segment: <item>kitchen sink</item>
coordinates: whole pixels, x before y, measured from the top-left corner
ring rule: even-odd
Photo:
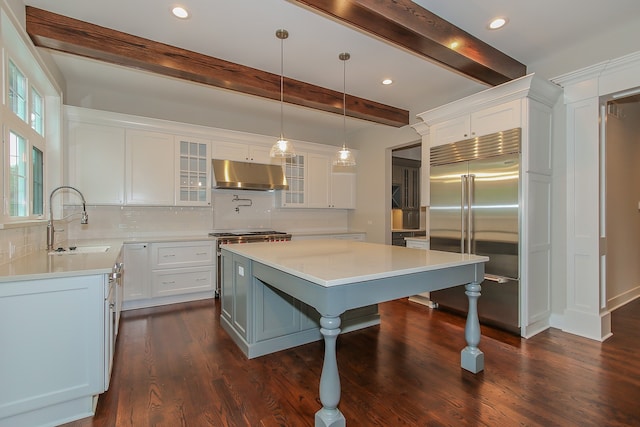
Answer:
[[[55,250],[49,252],[49,255],[70,255],[77,254],[98,253],[102,253],[107,252],[110,248],[110,246],[100,245],[94,246],[74,246],[63,248],[59,248]]]

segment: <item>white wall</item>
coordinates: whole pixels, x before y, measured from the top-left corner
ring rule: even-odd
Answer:
[[[361,132],[352,137],[352,146],[358,150],[357,187],[357,209],[349,215],[349,224],[350,228],[366,232],[367,242],[391,244],[391,194],[391,149],[421,142],[421,138],[415,130],[408,126],[400,128],[391,128],[384,126],[379,126],[373,129]]]

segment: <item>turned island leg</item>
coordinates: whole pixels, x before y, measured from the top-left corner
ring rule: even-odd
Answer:
[[[465,329],[465,338],[468,345],[461,351],[461,367],[473,373],[478,373],[484,369],[484,354],[478,347],[480,340],[480,327],[477,309],[477,301],[481,294],[481,288],[480,283],[470,283],[465,286],[465,293],[468,297],[469,302],[469,306]]]
[[[324,338],[325,347],[324,358],[319,388],[320,398],[323,408],[316,412],[315,417],[315,427],[346,427],[346,421],[343,415],[337,407],[340,399],[340,382],[337,363],[336,352],[336,341],[339,334],[341,321],[340,317],[328,317],[322,316],[320,320],[320,331]]]

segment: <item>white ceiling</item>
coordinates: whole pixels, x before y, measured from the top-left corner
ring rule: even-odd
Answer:
[[[286,28],[291,35],[284,43],[284,73],[288,77],[339,91],[343,89],[343,69],[337,54],[346,51],[352,55],[347,64],[346,89],[350,94],[409,110],[411,123],[417,122],[416,114],[487,88],[480,84],[286,0],[180,0],[193,16],[186,20],[179,20],[170,15],[170,7],[178,3],[169,0],[24,0],[25,4],[117,30],[278,74],[280,70],[280,41],[274,35],[276,28]],[[595,1],[575,0],[537,0],[532,2],[499,0],[415,0],[419,4],[528,66],[528,70],[549,78],[599,62],[637,51],[640,37],[640,0]],[[51,53],[66,80],[65,104],[143,115],[271,135],[279,134],[279,106],[276,102],[123,68],[66,54]],[[341,143],[342,116],[291,106],[285,106],[285,135],[290,138],[326,143]],[[506,16],[510,23],[501,30],[492,32],[485,27],[494,16]],[[348,118],[348,132],[354,132],[376,124]],[[391,86],[382,86],[379,81],[388,77],[395,81]]]

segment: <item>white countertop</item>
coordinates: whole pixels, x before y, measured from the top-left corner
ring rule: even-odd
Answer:
[[[76,246],[103,245],[111,247],[105,252],[93,253],[58,254],[49,255],[47,251],[43,250],[13,260],[9,263],[0,266],[0,283],[28,280],[35,280],[59,277],[67,277],[83,275],[106,274],[111,272],[122,247],[122,240],[96,240],[78,242]]]
[[[420,272],[449,267],[465,265],[489,261],[488,257],[401,247],[397,246],[360,242],[349,240],[324,239],[320,240],[305,240],[271,243],[254,243],[250,245],[224,245],[224,249],[285,272],[326,287]]]
[[[101,245],[110,246],[109,250],[103,253],[85,253],[49,255],[47,251],[38,251],[12,260],[8,263],[0,266],[0,283],[27,280],[33,280],[83,275],[102,274],[110,273],[123,245],[129,243],[156,243],[213,240],[206,232],[202,235],[190,236],[159,236],[131,237],[116,239],[74,239],[55,245],[64,247],[75,246],[92,246]]]

